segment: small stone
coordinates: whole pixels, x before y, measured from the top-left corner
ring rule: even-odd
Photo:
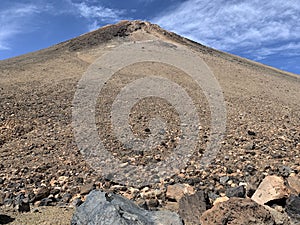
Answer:
[[[58,183],[58,181],[53,178],[50,182],[49,182],[51,187],[53,187],[57,185]]]
[[[277,205],[273,208],[279,212],[283,212],[283,207],[279,205]]]
[[[58,180],[61,185],[65,183],[68,179],[68,177],[66,176],[60,176],[58,179]]]
[[[36,201],[35,203],[34,201],[34,207],[39,207],[40,201]]]
[[[254,142],[250,142],[246,144],[245,147],[246,150],[254,150],[256,146]]]
[[[20,193],[19,195],[18,193],[18,197],[17,195],[14,201],[14,204],[19,213],[28,212],[30,211],[30,207],[29,200],[26,198],[25,197],[24,193]]]
[[[222,196],[224,197],[220,197],[216,199],[213,203],[213,205],[215,205],[219,203],[228,201],[230,199],[226,196]]]
[[[292,173],[292,169],[291,168],[286,166],[283,166],[279,168],[279,172],[281,176],[286,177],[287,177]]]
[[[224,176],[219,179],[220,183],[224,185],[225,183],[226,185],[226,183],[230,178],[228,176]]]
[[[253,175],[256,170],[254,165],[250,164],[247,164],[244,168],[245,171],[252,175]]]
[[[288,185],[292,192],[295,192],[296,195],[299,195],[300,193],[300,177],[296,176],[291,176],[287,178]]]
[[[30,210],[30,206],[29,202],[22,202],[17,208],[18,212],[22,212],[20,213],[25,212],[29,212]]]
[[[232,185],[233,183],[232,179],[231,181],[230,179],[227,183],[228,185]]]
[[[34,213],[38,213],[39,211],[39,209],[37,208],[35,208],[31,211]]]
[[[4,183],[4,179],[2,178],[0,178],[0,184],[2,185]]]
[[[129,187],[128,190],[130,193],[130,194],[135,195],[137,195],[139,193],[139,189],[133,188],[134,187]]]
[[[230,198],[232,197],[236,197],[243,198],[245,197],[246,191],[244,186],[237,186],[239,187],[230,188],[226,190],[226,196]]]
[[[158,207],[159,203],[160,202],[156,199],[150,199],[146,201],[149,208],[150,207],[151,208],[152,207],[153,208]]]
[[[89,183],[81,187],[80,192],[81,195],[86,195],[87,194],[94,189],[95,189],[95,185],[93,183]]]
[[[50,195],[50,191],[49,189],[45,187],[41,187],[41,188],[36,189],[34,195],[35,193],[34,201],[39,201],[43,199],[48,197]]]
[[[195,193],[194,188],[187,184],[175,184],[173,185],[169,185],[167,188],[166,197],[170,199],[175,200],[176,200],[178,203],[180,199],[186,194],[190,195]]]
[[[180,173],[179,175],[178,173],[178,177],[182,178],[186,178],[185,177],[184,173]]]
[[[148,210],[149,209],[147,203],[144,199],[138,199],[136,202],[137,205],[141,208]]]
[[[112,185],[110,189],[113,191],[126,191],[127,189],[125,186],[121,185],[113,185],[113,187]]]
[[[55,195],[59,194],[60,192],[60,190],[56,188],[52,189],[50,192],[50,194]]]
[[[79,198],[77,198],[72,201],[72,206],[77,207],[78,207],[84,202]]]
[[[60,201],[62,203],[69,203],[69,202],[72,197],[73,196],[69,193],[66,193],[66,195],[65,193]]]
[[[76,183],[83,184],[84,180],[82,177],[76,177],[75,180]]]
[[[263,180],[260,184],[258,188],[255,192],[254,195],[250,198],[259,204],[263,205],[268,202],[272,200],[275,200],[285,198],[289,196],[288,190],[285,185],[282,177],[274,176],[268,176],[265,178]]]
[[[250,130],[248,130],[247,134],[248,132],[248,135],[252,136],[256,136],[256,133],[254,131]]]
[[[219,197],[221,197],[219,195],[213,192],[209,192],[208,195],[209,200],[211,204]]]
[[[44,206],[48,206],[52,205],[53,201],[51,198],[45,198],[43,199],[39,202],[38,207]]]
[[[0,192],[0,206],[4,205],[5,194],[1,191]]]

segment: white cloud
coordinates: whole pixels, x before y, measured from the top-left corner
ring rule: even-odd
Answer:
[[[293,48],[300,54],[300,48],[299,44],[291,45],[286,44],[287,42],[300,43],[300,0],[280,0],[266,1],[254,0],[250,1],[242,0],[235,0],[231,1],[221,0],[189,0],[184,2],[172,11],[166,12],[151,20],[166,29],[171,30],[204,44],[221,50],[239,52],[248,52],[254,57],[262,57],[272,53],[284,51],[284,47]],[[282,46],[261,48],[261,46],[270,46],[282,43]]]
[[[295,56],[300,55],[299,51],[300,49],[300,42],[290,42],[292,43],[283,44],[278,46],[272,47],[263,47],[258,50],[258,55],[262,58],[264,58],[268,56],[278,54],[282,54],[282,52],[286,52],[283,54],[286,56]]]
[[[28,4],[18,4],[14,6],[14,7],[0,11],[0,50],[6,50],[10,49],[10,44],[9,46],[10,41],[14,36],[24,32],[30,32],[31,28],[30,27],[26,27],[24,26],[30,17],[35,14],[39,12],[38,8],[36,6]]]
[[[122,14],[122,11],[110,9],[111,8],[106,8],[102,6],[89,6],[85,3],[84,2],[79,4],[74,4],[78,9],[81,15],[82,16],[89,19],[92,18],[103,20],[114,20],[118,19],[120,14]]]
[[[121,16],[125,14],[125,10],[114,9],[108,8],[98,4],[96,5],[87,0],[80,3],[75,3],[71,0],[67,0],[71,5],[75,11],[72,12],[75,13],[79,13],[80,16],[85,18],[90,22],[89,26],[88,24],[89,30],[93,30],[99,28],[99,24],[105,22],[114,23],[120,20],[121,20]]]

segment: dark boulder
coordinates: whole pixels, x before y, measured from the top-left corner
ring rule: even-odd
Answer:
[[[131,201],[125,198],[115,194],[109,194],[101,191],[93,190],[87,197],[86,201],[80,206],[76,210],[73,216],[71,223],[73,225],[93,225],[108,225],[106,224],[115,225],[147,225],[152,224],[177,225],[181,225],[183,224],[181,220],[177,214],[169,211],[148,211],[141,208],[136,205]]]

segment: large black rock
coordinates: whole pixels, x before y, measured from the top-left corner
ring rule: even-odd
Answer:
[[[299,222],[300,220],[300,197],[295,195],[292,195],[287,199],[286,204],[286,211],[290,217],[297,219]]]
[[[148,211],[141,208],[136,205],[131,201],[121,196],[114,194],[109,194],[101,191],[93,190],[87,197],[86,201],[80,206],[76,210],[71,221],[71,225],[152,225],[156,225],[160,224],[167,225],[183,225],[182,221],[177,214],[169,211]]]

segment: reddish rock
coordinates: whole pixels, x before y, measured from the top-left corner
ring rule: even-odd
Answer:
[[[268,210],[263,207],[250,199],[236,198],[234,197],[225,202],[219,203],[214,206],[210,209],[203,213],[200,219],[201,225],[211,225],[222,224],[239,225],[243,224],[252,225],[274,225],[275,223],[274,219]]]

